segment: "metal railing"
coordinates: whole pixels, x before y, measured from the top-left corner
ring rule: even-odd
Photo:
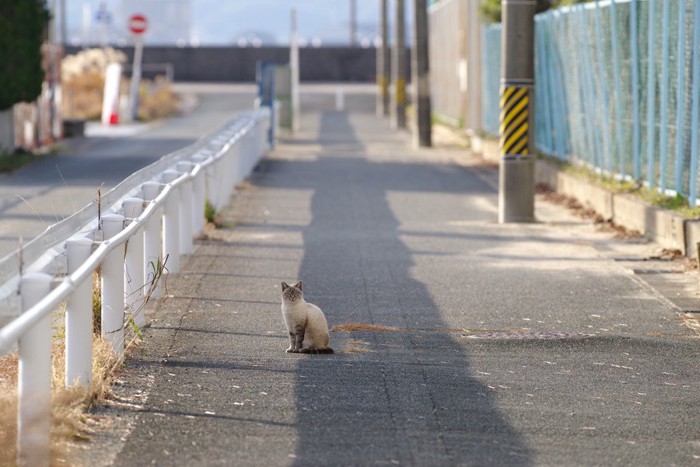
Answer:
[[[185,149],[166,155],[156,162],[133,174],[104,196],[67,219],[50,227],[21,250],[0,260],[0,311],[4,317],[15,316],[0,331],[0,357],[17,348],[19,360],[18,391],[18,463],[25,465],[48,465],[51,392],[51,353],[52,337],[51,314],[65,302],[66,385],[90,386],[92,365],[93,303],[92,275],[99,267],[101,278],[101,332],[119,358],[124,354],[127,326],[144,327],[145,319],[141,304],[147,297],[159,296],[158,280],[163,273],[172,274],[180,271],[180,255],[193,252],[193,237],[204,230],[205,199],[218,210],[227,204],[236,184],[246,178],[269,147],[268,137],[270,110],[261,110],[238,115],[222,127]]]

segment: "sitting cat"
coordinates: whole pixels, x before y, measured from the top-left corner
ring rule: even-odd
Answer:
[[[330,338],[326,319],[321,309],[315,305],[306,302],[303,297],[302,286],[302,280],[291,286],[282,281],[282,314],[290,335],[290,346],[286,351],[290,353],[318,353],[331,354],[335,352],[329,347]]]

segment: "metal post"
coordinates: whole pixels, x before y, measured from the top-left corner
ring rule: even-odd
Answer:
[[[299,131],[300,125],[300,113],[299,90],[300,75],[299,64],[299,52],[297,32],[297,17],[296,8],[291,8],[291,26],[290,49],[291,92],[292,122],[292,131],[295,132]]]
[[[92,346],[93,323],[92,282],[88,279],[77,286],[68,299],[66,309],[65,350],[66,366],[65,383],[67,387],[76,384],[86,389],[91,384]],[[73,274],[89,257],[92,251],[93,241],[87,238],[71,239],[66,242],[67,262],[67,274]]]
[[[429,55],[429,40],[427,7],[426,0],[414,0],[414,36],[412,52],[412,65],[415,94],[414,100],[415,106],[416,130],[414,134],[414,145],[422,147],[428,147],[432,146],[431,129],[431,107],[430,84]]]
[[[503,0],[502,7],[503,27],[500,116],[500,135],[499,222],[534,222],[534,160],[531,155],[533,111],[534,98],[533,94],[534,84],[534,16],[536,9],[536,0]]]
[[[132,76],[130,86],[129,111],[128,116],[129,120],[133,121],[137,120],[138,116],[139,90],[141,78],[141,71],[144,39],[142,34],[136,34],[135,36],[134,55],[132,67]]]
[[[392,54],[392,69],[394,89],[393,95],[392,116],[392,127],[401,129],[406,127],[406,77],[405,24],[405,15],[404,0],[395,0],[395,39]]]
[[[676,126],[675,145],[675,188],[678,193],[683,193],[683,189],[682,180],[685,144],[684,137],[685,99],[678,98],[677,101]],[[685,19],[686,9],[686,0],[679,0],[678,24],[677,61],[677,95],[681,96],[685,89],[685,75],[684,70],[686,50],[685,51],[686,31]]]
[[[144,291],[144,296],[148,296],[149,292],[154,299],[160,297],[161,293],[157,280],[159,276],[159,269],[162,265],[163,258],[162,255],[163,250],[162,241],[162,214],[160,208],[145,222],[144,233],[144,282],[148,284]],[[162,185],[156,182],[145,182],[142,187],[145,202],[151,202],[159,195]]]
[[[202,233],[204,229],[204,218],[205,196],[205,176],[206,170],[204,167],[200,167],[200,169],[195,177],[193,182],[194,194],[193,203],[194,201],[194,234],[198,235]],[[202,154],[197,154],[192,157],[192,160],[199,164],[208,158]]]
[[[377,62],[376,66],[377,72],[377,83],[378,89],[376,110],[378,116],[389,116],[390,101],[389,88],[389,81],[391,73],[391,63],[389,55],[388,13],[388,0],[380,0],[380,32],[381,43],[377,49]]]
[[[647,74],[647,125],[646,129],[647,133],[647,182],[650,189],[655,188],[656,176],[655,166],[656,134],[655,130],[656,108],[656,62],[655,57],[656,45],[655,32],[656,18],[653,12],[655,8],[655,0],[648,0],[649,15],[648,16],[648,27],[646,33],[648,37],[647,45],[648,49]]]
[[[191,254],[193,250],[193,231],[194,213],[193,198],[194,200],[192,185],[192,181],[187,181],[181,185],[180,192],[180,252],[183,254]],[[189,173],[192,169],[192,163],[184,161],[176,164],[177,170],[182,173]]]
[[[18,391],[17,464],[29,466],[49,466],[49,450],[51,410],[51,318],[49,313],[44,317],[18,340],[19,365],[18,370]],[[51,276],[41,273],[30,273],[21,278],[20,291],[23,312],[27,311],[49,293]]]
[[[101,321],[101,335],[110,342],[113,350],[117,356],[121,357],[124,348],[124,253],[125,253],[123,244],[109,253],[102,262],[101,269],[102,302]],[[124,229],[124,217],[116,214],[107,214],[102,216],[102,227],[106,242]]]
[[[145,286],[145,273],[143,265],[144,257],[144,240],[143,229],[139,229],[129,240],[126,246],[125,267],[124,273],[125,295],[125,305],[126,313],[131,316],[134,325],[140,329],[144,327],[145,323],[143,312],[143,299],[144,295],[142,290]],[[127,222],[131,222],[143,213],[143,200],[139,198],[129,198],[124,201],[123,205],[123,209]]]
[[[163,258],[168,257],[168,262],[167,273],[172,274],[179,273],[180,269],[180,265],[179,214],[180,210],[179,205],[179,190],[175,189],[169,193],[165,203],[163,239]],[[163,173],[162,178],[164,183],[169,183],[179,177],[179,172],[168,170]]]
[[[356,11],[356,0],[350,0],[350,19],[349,23],[350,29],[350,47],[356,47],[357,43],[357,34]]]

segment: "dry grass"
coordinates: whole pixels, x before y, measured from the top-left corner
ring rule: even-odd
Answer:
[[[338,353],[372,353],[377,352],[368,348],[370,344],[369,342],[360,340],[351,340],[347,342],[347,346]]]
[[[65,347],[62,342],[54,344],[52,351],[52,389],[51,442],[50,451],[51,465],[70,465],[71,461],[68,454],[71,443],[86,440],[90,434],[85,411],[91,404],[103,401],[110,395],[113,371],[118,362],[111,349],[111,345],[102,338],[94,338],[93,343],[93,356],[92,383],[88,390],[76,387],[66,387],[64,379],[65,369]],[[17,386],[18,360],[16,352],[0,359],[0,466],[15,465],[16,453],[17,407]]]
[[[334,326],[331,330],[333,332],[342,332],[365,331],[370,331],[374,332],[381,331],[391,331],[395,332],[400,331],[405,331],[405,329],[387,326],[370,324],[362,323],[347,323],[343,324]]]

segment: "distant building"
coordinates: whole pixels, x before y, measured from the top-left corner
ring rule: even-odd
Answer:
[[[115,12],[115,26],[124,30],[125,36],[129,35],[127,22],[129,17],[135,13],[143,14],[148,19],[148,29],[144,39],[146,44],[171,45],[187,46],[191,44],[192,18],[191,0],[119,0]]]

